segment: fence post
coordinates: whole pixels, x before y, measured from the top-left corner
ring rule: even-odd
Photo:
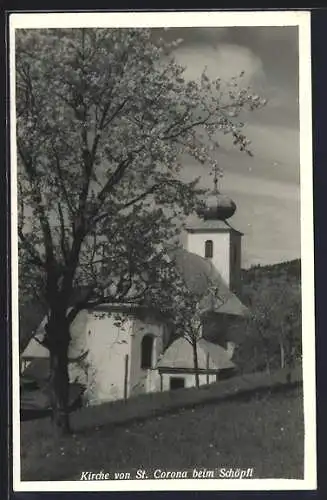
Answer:
[[[129,356],[127,353],[125,356],[124,374],[124,399],[126,400],[128,396],[128,368]]]

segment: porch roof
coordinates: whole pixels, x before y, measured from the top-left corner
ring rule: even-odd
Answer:
[[[202,338],[197,343],[198,370],[204,370],[208,369],[213,370],[219,370],[233,368],[236,366],[231,359],[231,353],[219,345],[210,342]],[[185,338],[179,338],[172,343],[165,352],[157,364],[157,368],[165,368],[194,369],[193,352],[193,347]]]

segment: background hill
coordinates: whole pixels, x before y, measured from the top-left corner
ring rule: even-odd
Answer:
[[[242,269],[242,281],[244,286],[246,286],[254,281],[260,282],[267,279],[274,280],[281,282],[284,281],[288,282],[294,280],[300,284],[301,276],[301,263],[300,259],[296,259],[290,261],[282,262],[275,264],[262,266],[262,265],[253,266],[248,269]]]

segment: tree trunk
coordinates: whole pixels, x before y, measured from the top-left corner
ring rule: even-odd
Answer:
[[[282,339],[281,337],[279,341],[280,351],[280,366],[282,370],[285,366],[285,351],[284,344]]]
[[[197,342],[195,341],[192,342],[193,355],[193,359],[195,375],[195,384],[198,389],[200,385],[199,379],[198,362],[197,346]]]
[[[294,344],[294,340],[292,330],[290,330],[288,336],[288,343],[287,364],[287,382],[289,383],[291,382],[292,374],[293,369],[295,365],[296,349]]]
[[[266,372],[269,376],[271,372],[270,367],[270,360],[269,355],[265,350],[265,358],[266,368]]]
[[[52,413],[52,419],[58,435],[65,435],[70,433],[69,408],[69,384],[68,361],[68,351],[70,339],[69,327],[64,317],[50,319],[47,328],[47,333],[50,355],[50,397]]]

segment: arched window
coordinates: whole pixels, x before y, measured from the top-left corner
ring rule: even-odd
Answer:
[[[213,241],[211,240],[206,240],[205,243],[205,258],[212,258],[213,256]]]
[[[148,369],[153,367],[153,349],[154,339],[152,335],[148,334],[143,337],[141,345],[141,368],[144,369]]]

